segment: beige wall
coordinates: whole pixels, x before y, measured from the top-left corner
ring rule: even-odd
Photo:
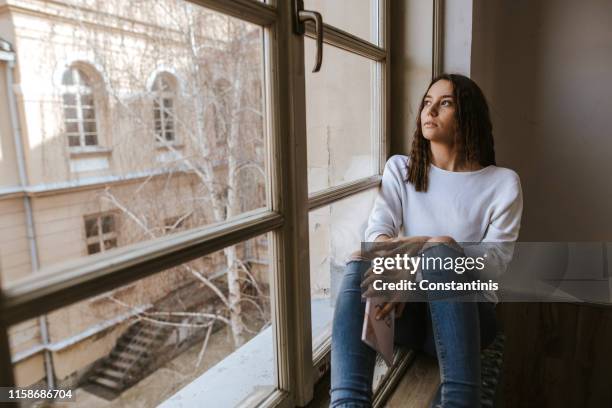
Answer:
[[[1,279],[4,284],[29,274],[31,269],[30,257],[24,208],[24,203],[22,198],[14,198],[10,199],[0,200],[0,265]]]
[[[472,51],[472,76],[483,87],[491,106],[498,163],[516,170],[521,177],[525,206],[520,240],[569,241],[612,240],[612,183],[609,178],[612,173],[610,123],[612,84],[609,73],[612,66],[612,3],[606,0],[573,1],[569,0],[518,1],[482,0],[475,3]]]
[[[6,73],[9,68],[6,63],[0,62],[0,188],[9,186],[12,187],[19,184],[19,179],[17,163],[15,157],[14,135],[12,131],[8,97],[9,88],[6,83]],[[0,25],[4,24],[0,20]]]
[[[425,2],[418,0],[392,1],[391,26],[391,86],[391,154],[408,154],[413,133],[416,126],[416,120],[421,99],[431,79],[432,71],[432,45],[433,11],[432,2]]]

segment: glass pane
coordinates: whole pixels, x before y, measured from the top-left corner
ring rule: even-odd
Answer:
[[[131,222],[117,222],[120,246],[166,235],[163,220],[173,215],[191,213],[190,228],[196,228],[242,216],[244,207],[250,210],[268,208],[267,195],[249,195],[240,188],[248,180],[266,193],[270,184],[265,117],[263,57],[263,27],[232,18],[185,0],[153,1],[134,0],[114,1],[70,0],[62,10],[62,23],[56,22],[57,3],[40,2],[37,12],[42,18],[39,31],[15,33],[15,43],[23,43],[28,62],[20,72],[20,81],[25,84],[51,83],[56,68],[66,63],[67,55],[91,55],[93,44],[109,45],[94,48],[96,65],[80,58],[78,67],[91,78],[91,87],[71,86],[78,94],[60,89],[57,100],[49,99],[47,91],[29,95],[23,105],[23,128],[34,135],[43,135],[25,151],[26,168],[36,169],[29,179],[31,185],[40,187],[32,201],[34,220],[41,220],[35,229],[41,268],[84,256],[83,215],[113,211]],[[173,71],[163,74],[163,79],[175,93],[161,97],[147,87],[149,79],[162,65]],[[87,156],[68,154],[54,145],[58,139],[75,148],[100,146],[109,150]],[[8,275],[30,273],[28,249],[18,252],[20,268],[9,268]],[[180,127],[181,148],[170,152],[156,148],[156,130],[160,140],[177,140]],[[76,113],[83,118],[82,126],[74,119],[64,119],[64,102],[81,110]],[[2,149],[2,163],[18,163],[13,149]],[[155,122],[155,118],[162,119],[161,111],[152,110],[154,101],[166,106],[169,121]],[[7,174],[6,186],[19,185],[18,173]],[[13,245],[14,235],[1,234],[0,246]],[[227,140],[233,149],[217,148],[216,140]],[[91,24],[95,15],[104,17],[104,24]],[[27,227],[21,226],[20,234],[27,234]],[[227,109],[213,109],[217,104]],[[58,31],[70,34],[57,36]],[[119,31],[108,27],[123,27]],[[74,117],[73,109],[67,115]]]
[[[98,144],[97,140],[97,136],[94,134],[92,135],[85,135],[85,144],[89,146],[94,146]]]
[[[78,136],[69,135],[68,138],[69,146],[73,147],[74,146],[80,146],[80,137]]]
[[[308,184],[310,193],[318,191],[369,176],[377,174],[376,161],[378,138],[377,120],[380,115],[374,108],[374,87],[379,86],[373,77],[375,63],[367,59],[327,45],[325,51],[325,61],[320,72],[313,74],[306,68],[306,96],[308,155]],[[305,39],[305,48],[306,62],[312,61],[315,53],[313,40]]]
[[[67,122],[66,125],[66,132],[69,133],[79,133],[79,131],[78,122]]]
[[[85,134],[86,133],[95,133],[96,131],[96,125],[95,121],[85,121],[83,124]]]
[[[109,250],[109,249],[117,247],[117,240],[115,239],[111,239],[109,240],[105,240],[104,243],[105,250]]]
[[[94,120],[95,118],[95,110],[90,108],[84,108],[83,110],[82,108],[83,119],[86,120]]]
[[[76,120],[77,118],[77,109],[75,108],[65,108],[64,111],[65,119],[69,119]]]
[[[266,246],[260,243],[269,239],[267,234],[167,270],[104,294],[64,307],[45,316],[56,383],[76,390],[76,400],[67,405],[74,407],[154,407],[173,397],[168,404],[180,399],[188,406],[232,407],[251,394],[267,395],[277,387],[273,339],[274,327],[271,311],[271,259]],[[35,388],[44,386],[46,381],[40,324],[35,319],[9,328],[16,380],[19,386]],[[258,257],[247,254],[246,246],[254,246]],[[229,307],[230,290],[236,302]],[[49,406],[67,406],[64,402]]]
[[[76,105],[76,96],[73,94],[64,94],[63,97],[63,103],[66,105]]]
[[[100,245],[99,243],[95,243],[93,244],[89,244],[87,247],[87,251],[88,255],[91,255],[100,252]]]
[[[99,235],[98,223],[98,219],[97,217],[95,218],[91,218],[85,219],[85,226],[86,236],[87,238]]]
[[[62,79],[62,84],[65,85],[73,85],[74,83],[73,73],[73,69],[69,68],[64,73]]]
[[[368,218],[378,190],[372,189],[357,194],[310,212],[309,217],[310,270],[311,290],[312,335],[313,351],[331,334],[331,327],[334,307],[345,266],[346,258],[352,253],[358,250],[363,240]]]
[[[84,106],[93,106],[94,104],[94,100],[93,95],[89,94],[84,94],[82,95],[81,96],[81,104]]]
[[[305,9],[321,12],[324,23],[334,26],[373,43],[377,43],[376,38],[377,28],[378,24],[376,20],[378,14],[377,7],[378,0],[304,0],[304,5]]]
[[[114,216],[112,215],[102,216],[102,233],[107,233],[115,231],[114,220]]]

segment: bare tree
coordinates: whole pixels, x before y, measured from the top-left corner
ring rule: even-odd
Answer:
[[[137,15],[132,17],[156,28],[132,35],[109,30],[101,32],[87,23],[87,12],[76,3],[73,8],[75,15],[80,16],[74,35],[87,49],[92,51],[106,81],[104,88],[105,114],[100,121],[112,140],[116,166],[126,171],[143,171],[151,174],[138,185],[130,189],[108,185],[99,197],[123,214],[122,243],[126,244],[173,233],[185,226],[197,226],[220,222],[265,205],[265,186],[262,85],[262,49],[260,29],[180,0],[161,0],[148,10],[130,6],[129,2],[118,3],[99,0],[96,4],[102,9],[113,6],[120,10],[138,9]],[[242,305],[246,302],[262,309],[257,299],[246,297],[241,292],[241,282],[247,280],[258,289],[259,285],[240,259],[236,246],[223,249],[228,296],[194,263],[183,264],[179,269],[195,277],[213,291],[222,302],[229,316],[224,322],[230,325],[235,348],[244,343],[246,326],[243,320]],[[146,87],[145,80],[159,66],[172,68],[171,76],[175,80],[173,104],[159,99],[160,87]],[[181,195],[170,186],[182,184],[190,185],[189,194]],[[161,165],[154,163],[159,150],[172,158]],[[157,126],[154,105],[165,120],[161,129]],[[180,214],[168,217],[168,206],[174,206]],[[166,199],[173,203],[159,201]]]

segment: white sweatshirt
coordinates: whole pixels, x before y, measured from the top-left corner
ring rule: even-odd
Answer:
[[[449,236],[459,243],[496,242],[516,241],[519,233],[522,211],[522,193],[519,176],[512,170],[492,165],[476,171],[464,172],[447,171],[431,165],[428,175],[429,179],[427,192],[417,192],[412,184],[406,182],[408,157],[401,155],[394,155],[387,161],[382,178],[382,184],[368,221],[368,226],[365,232],[365,241],[374,241],[381,233],[393,237],[398,236],[402,230],[404,236]],[[506,265],[512,256],[512,252],[508,253],[506,244],[504,251],[487,251],[489,265],[498,264],[496,274],[503,273]],[[467,256],[481,256],[482,247],[464,247]],[[486,296],[491,300],[495,300],[497,296]]]

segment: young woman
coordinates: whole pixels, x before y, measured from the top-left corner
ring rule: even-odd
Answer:
[[[463,256],[460,243],[517,241],[522,211],[522,195],[519,176],[511,170],[496,166],[492,130],[488,107],[482,91],[472,80],[462,75],[445,74],[433,79],[422,101],[410,157],[397,155],[390,158],[385,167],[380,191],[370,216],[365,235],[365,241],[403,241],[428,243],[424,256]],[[429,298],[426,302],[389,303],[378,313],[381,318],[395,308],[399,316],[395,324],[395,341],[438,357],[441,384],[432,403],[432,407],[480,407],[480,350],[490,344],[496,333],[495,308],[495,294],[484,293],[485,302],[459,302]],[[365,304],[362,300],[360,284],[371,263],[362,259],[348,261],[336,305],[332,336],[331,407],[370,407],[371,403],[375,351],[360,340]],[[430,281],[450,281],[453,277],[443,271],[422,270],[422,278]]]

